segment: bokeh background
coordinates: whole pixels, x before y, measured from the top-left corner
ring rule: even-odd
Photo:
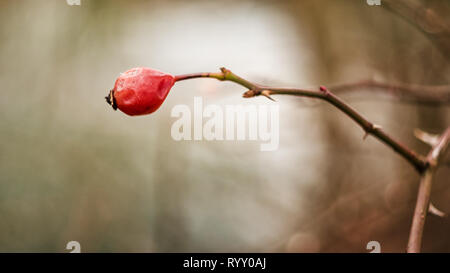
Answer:
[[[297,97],[276,97],[280,106],[280,146],[276,152],[261,152],[256,141],[174,141],[169,134],[174,119],[169,112],[178,103],[193,107],[193,96],[202,96],[204,104],[272,104],[265,98],[241,99],[242,86],[205,79],[182,82],[175,86],[160,110],[150,116],[132,117],[113,111],[103,100],[119,73],[136,66],[147,66],[174,74],[215,71],[222,65],[247,78],[264,84],[307,87],[368,79],[423,84],[446,84],[450,81],[448,51],[438,46],[414,25],[384,7],[367,5],[365,0],[245,1],[119,1],[81,0],[81,6],[70,6],[63,0],[0,1],[0,252],[69,252],[65,248],[68,241],[80,241],[82,252],[366,252],[366,244],[373,239],[381,243],[381,252],[403,252],[406,247],[419,178],[412,167],[387,147],[370,137],[363,141],[363,130],[328,104]],[[372,121],[423,155],[430,149],[413,136],[414,127],[438,134],[450,123],[449,106],[431,106],[402,102],[368,89],[342,96]],[[423,251],[450,252],[450,219],[431,216],[427,219]],[[443,211],[450,211],[450,171],[447,164],[437,172],[432,195],[432,202]],[[448,1],[423,1],[448,18],[450,6]]]

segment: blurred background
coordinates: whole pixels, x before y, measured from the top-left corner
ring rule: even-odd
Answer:
[[[363,132],[355,123],[327,104],[304,98],[282,96],[276,97],[280,107],[280,145],[277,151],[261,152],[257,141],[173,141],[169,130],[176,119],[170,116],[171,109],[180,103],[193,107],[193,96],[202,96],[204,104],[272,104],[265,98],[242,99],[243,88],[232,83],[203,79],[182,82],[175,85],[162,107],[150,116],[132,117],[113,111],[104,99],[119,73],[136,66],[147,66],[173,74],[214,71],[223,66],[253,81],[278,86],[310,87],[369,79],[381,81],[436,85],[450,82],[448,51],[435,43],[414,25],[382,6],[369,6],[365,0],[245,1],[119,1],[81,0],[81,6],[69,6],[65,0],[31,1],[4,1],[0,2],[0,184],[0,252],[69,252],[65,248],[68,241],[80,241],[82,252],[366,252],[367,242],[374,240],[380,242],[382,252],[405,252],[420,177],[405,160],[372,137],[362,140]],[[434,133],[441,133],[450,122],[449,107],[406,103],[364,88],[357,93],[343,94],[343,98],[371,120],[423,155],[430,149],[414,137],[413,128],[419,128]],[[450,219],[428,216],[423,245],[423,251],[450,252]],[[447,164],[437,171],[432,197],[434,205],[444,211],[450,212],[450,171]],[[422,1],[448,18],[450,2]]]

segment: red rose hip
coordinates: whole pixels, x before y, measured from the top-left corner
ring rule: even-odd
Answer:
[[[150,68],[141,67],[131,69],[121,74],[116,81],[113,89],[106,98],[107,102],[116,110],[117,108],[126,114],[132,116],[150,114],[157,110],[161,105],[167,96],[172,86],[174,85],[175,79],[172,75],[161,72]]]

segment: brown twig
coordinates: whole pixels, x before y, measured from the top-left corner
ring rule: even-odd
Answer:
[[[413,165],[416,170],[420,173],[424,172],[428,167],[428,161],[423,157],[389,135],[379,126],[372,123],[325,87],[321,86],[318,90],[313,90],[289,88],[280,88],[265,86],[253,83],[236,75],[227,69],[221,67],[221,73],[198,73],[175,76],[175,80],[178,81],[196,78],[214,78],[223,81],[231,81],[250,89],[242,95],[247,98],[262,95],[271,99],[270,95],[290,95],[317,98],[325,101],[333,105],[357,123],[365,132],[365,136],[372,135],[379,140],[387,145]]]
[[[433,176],[440,162],[439,162],[446,152],[448,148],[450,140],[450,126],[439,138],[416,129],[415,134],[419,139],[432,146],[432,148],[426,158],[418,154],[390,136],[382,130],[380,126],[373,124],[358,112],[338,97],[327,88],[322,86],[317,90],[272,87],[256,84],[240,77],[225,68],[221,68],[221,73],[196,73],[176,76],[174,80],[178,81],[196,78],[214,78],[223,81],[231,81],[250,89],[244,93],[243,97],[248,98],[262,95],[272,100],[271,95],[290,95],[317,98],[325,101],[333,105],[357,123],[366,133],[364,137],[368,135],[372,135],[390,147],[415,167],[416,170],[421,174],[421,178],[416,206],[413,218],[407,249],[408,252],[420,252],[423,232],[426,216],[430,209],[437,215],[444,215],[430,204],[430,199]],[[386,91],[395,92],[403,92],[402,96],[407,96],[416,100],[427,101],[433,103],[438,103],[442,100],[448,102],[449,98],[449,91],[447,86],[439,86],[431,87],[403,84],[395,84],[391,85],[372,81],[364,81],[355,83],[335,86],[334,89],[339,91],[350,89],[365,87],[373,87],[380,88]],[[421,92],[427,92],[427,95],[421,94]]]
[[[450,138],[450,127],[448,127],[444,133],[439,137],[438,143],[433,146],[426,159],[429,167],[426,170],[422,175],[420,182],[416,204],[407,248],[407,253],[416,253],[420,252],[421,248],[424,227],[426,218],[430,205],[430,197],[434,174],[439,165],[440,161],[446,153],[449,146]]]

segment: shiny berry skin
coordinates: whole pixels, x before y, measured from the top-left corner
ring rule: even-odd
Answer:
[[[126,114],[132,116],[150,114],[157,110],[161,105],[167,96],[175,81],[174,76],[153,69],[142,67],[131,69],[121,74],[116,81],[113,89],[106,98],[107,102],[116,110],[117,108]]]

